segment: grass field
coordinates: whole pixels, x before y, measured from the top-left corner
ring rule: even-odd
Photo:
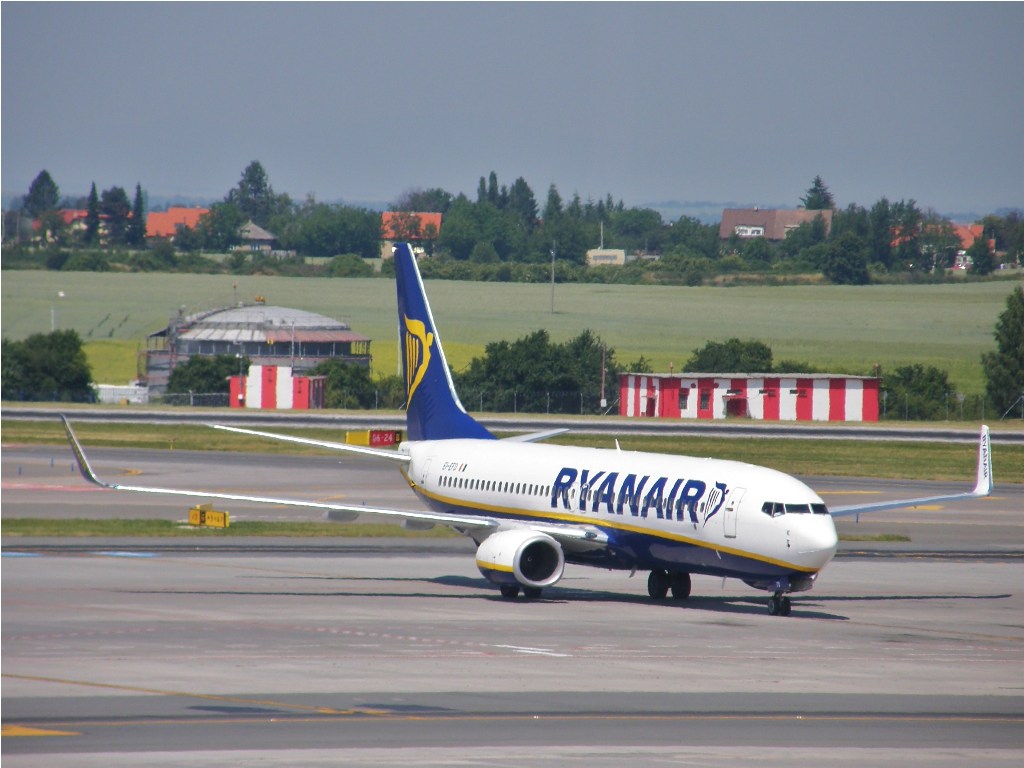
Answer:
[[[979,355],[994,348],[993,328],[1015,283],[999,282],[909,286],[746,286],[725,288],[610,285],[557,285],[552,315],[550,285],[430,281],[427,288],[451,365],[459,370],[489,342],[521,337],[539,328],[547,329],[555,341],[567,340],[588,327],[613,348],[620,364],[645,356],[656,371],[679,370],[694,349],[710,340],[757,339],[771,345],[775,360],[797,359],[834,372],[869,373],[875,363],[887,368],[914,362],[944,368],[959,391],[978,395],[985,389]],[[58,327],[77,329],[84,339],[97,382],[122,384],[134,375],[134,356],[148,334],[163,327],[181,306],[187,312],[221,306],[263,295],[268,303],[320,313],[349,322],[353,329],[374,339],[375,371],[396,373],[397,355],[394,284],[386,279],[322,279],[212,275],[66,273],[39,271],[4,271],[0,288],[3,335],[11,340],[50,330],[52,308]]]

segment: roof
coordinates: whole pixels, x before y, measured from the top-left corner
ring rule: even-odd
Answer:
[[[763,236],[767,240],[784,240],[789,231],[805,223],[811,223],[820,215],[824,221],[827,233],[830,228],[834,211],[830,209],[821,210],[795,209],[770,209],[751,208],[747,209],[723,209],[719,235],[720,239],[727,240],[737,231],[737,227],[754,227],[763,229],[763,234],[749,234],[744,236],[751,237]]]
[[[79,209],[59,209],[56,212],[65,226],[69,226],[75,222],[85,220],[88,215],[88,211]],[[39,231],[42,227],[42,220],[38,218],[32,221],[32,226],[34,231]],[[104,219],[108,218],[105,214],[101,214],[99,218]]]
[[[424,212],[402,212],[386,211],[381,214],[381,239],[386,240],[423,240],[428,228],[432,226],[435,237],[441,230],[442,213]]]
[[[964,224],[954,224],[955,233],[962,244],[962,248],[965,250],[969,249],[979,237],[983,236],[983,225],[977,224],[966,225]]]
[[[196,228],[201,217],[209,213],[209,209],[197,207],[192,208],[172,206],[163,212],[149,212],[146,217],[146,237],[172,237],[176,234],[179,227]]]
[[[180,339],[192,340],[254,342],[290,341],[294,336],[294,341],[309,342],[339,342],[370,341],[369,337],[355,332],[344,322],[332,318],[298,309],[258,304],[213,310],[194,314],[182,319],[177,334]],[[165,329],[150,336],[161,336],[167,333]]]
[[[251,221],[249,221],[241,227],[240,234],[242,239],[248,241],[263,241],[270,242],[276,240],[276,235],[273,234]]]
[[[645,376],[649,378],[690,380],[701,379],[795,379],[828,380],[840,379],[868,381],[877,380],[877,376],[867,376],[833,373],[789,373],[785,372],[773,373],[711,373],[691,372],[669,373],[634,373],[624,372],[619,376]]]

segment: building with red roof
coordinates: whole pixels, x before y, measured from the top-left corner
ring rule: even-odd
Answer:
[[[395,242],[408,242],[412,244],[414,252],[419,259],[426,253],[425,244],[436,240],[440,232],[442,219],[442,214],[433,212],[403,212],[385,211],[381,217],[381,258],[388,259],[392,257],[392,248]]]
[[[146,215],[146,238],[165,238],[172,239],[181,227],[195,230],[201,218],[209,212],[209,208],[191,207],[181,207],[173,206],[162,212],[151,212]]]

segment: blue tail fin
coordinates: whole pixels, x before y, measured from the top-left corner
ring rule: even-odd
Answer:
[[[409,245],[405,243],[397,243],[394,250],[397,289],[399,332],[406,389],[407,435],[411,440],[433,440],[461,438],[494,439],[492,434],[467,414],[458,398],[431,313],[415,258]]]

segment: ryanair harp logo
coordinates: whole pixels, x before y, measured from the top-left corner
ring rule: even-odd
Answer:
[[[427,331],[425,322],[404,316],[405,327],[404,344],[407,403],[411,403],[414,393],[425,375],[431,358],[431,349],[435,335]]]

